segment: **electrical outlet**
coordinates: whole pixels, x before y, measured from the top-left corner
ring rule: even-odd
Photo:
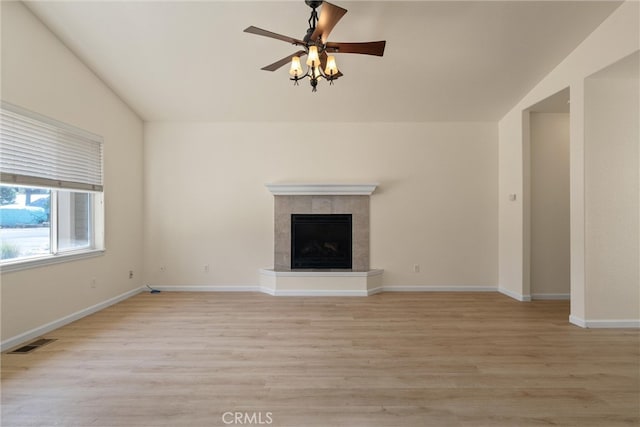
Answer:
[[[207,273],[209,272],[209,264],[205,264],[203,268],[204,272]]]
[[[420,271],[420,265],[418,264],[414,264],[413,267],[413,272],[415,273],[419,273]]]
[[[134,272],[133,270],[129,270],[129,279],[132,279],[134,276]]]
[[[165,266],[161,266],[160,268],[160,272],[164,273],[166,270]]]
[[[92,288],[96,288],[96,278],[92,278],[90,282],[90,287]]]

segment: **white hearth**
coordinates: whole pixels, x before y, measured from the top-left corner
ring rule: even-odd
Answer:
[[[263,292],[278,296],[367,296],[380,292],[382,288],[382,278],[383,270],[379,269],[370,270],[365,272],[343,271],[324,271],[320,270],[304,271],[276,271],[272,269],[260,269],[260,285]]]

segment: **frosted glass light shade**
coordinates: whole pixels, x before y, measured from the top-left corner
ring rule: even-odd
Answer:
[[[327,59],[327,62],[325,70],[325,74],[328,76],[336,75],[338,73],[338,69],[336,63],[335,58],[333,55],[329,55]]]
[[[288,73],[293,77],[298,77],[302,75],[303,71],[301,66],[300,59],[298,56],[294,56],[293,58],[292,56],[291,67]]]
[[[306,62],[307,65],[311,66],[315,65],[316,66],[320,64],[320,62],[317,47],[315,46],[310,46],[309,49],[308,58]]]

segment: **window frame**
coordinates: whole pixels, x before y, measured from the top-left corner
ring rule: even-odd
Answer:
[[[37,187],[49,190],[51,199],[50,216],[50,232],[49,236],[50,244],[49,254],[43,255],[37,255],[28,257],[0,260],[0,273],[4,273],[25,270],[44,266],[100,256],[105,253],[104,224],[104,192],[98,192],[78,191],[90,195],[91,202],[89,228],[89,245],[77,249],[59,250],[58,243],[58,209],[57,200],[59,191],[69,191],[65,189],[45,187]],[[5,186],[13,186],[6,183],[0,183]]]
[[[3,100],[0,105],[0,155],[6,151],[9,160],[0,162],[0,185],[13,187],[40,188],[50,190],[50,229],[49,233],[50,245],[48,254],[0,260],[0,273],[23,270],[103,255],[105,250],[104,172],[103,137],[9,103]],[[89,246],[59,250],[59,224],[58,193],[67,191],[85,193],[90,195],[88,234]],[[50,156],[51,150],[59,155]],[[40,144],[47,149],[41,152]],[[43,153],[44,157],[39,157],[39,153]],[[75,168],[81,164],[80,170]]]

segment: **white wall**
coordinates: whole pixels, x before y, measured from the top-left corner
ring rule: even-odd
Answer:
[[[31,330],[88,308],[141,286],[142,270],[142,154],[143,127],[140,119],[19,2],[2,2],[2,99],[27,109],[100,135],[104,137],[106,252],[103,256],[15,272],[3,272],[1,278],[2,338],[4,342]],[[91,278],[96,278],[96,289],[89,288]],[[128,279],[128,270],[134,270],[134,279]]]
[[[584,152],[584,83],[587,76],[631,54],[640,48],[639,17],[639,2],[627,1],[615,11],[561,63],[505,115],[499,123],[499,285],[502,291],[521,298],[529,292],[524,269],[525,243],[523,192],[524,188],[523,173],[523,124],[523,110],[569,86],[571,95],[570,130],[570,142],[571,280],[571,320],[579,324],[586,324],[586,298],[591,298],[585,291],[585,209]],[[507,196],[515,192],[519,197],[518,201],[510,202]]]
[[[530,291],[533,298],[550,298],[570,294],[570,240],[569,229],[570,223],[569,200],[569,113],[535,113],[530,114],[531,207],[531,246]]]
[[[263,184],[274,182],[379,182],[380,186],[371,199],[371,268],[384,268],[384,286],[403,285],[446,286],[474,285],[497,286],[497,127],[494,123],[148,123],[145,127],[145,281],[155,285],[258,285],[258,268],[273,266],[273,197]],[[413,264],[420,264],[421,273],[413,273]],[[204,264],[210,265],[210,272],[204,272]]]
[[[636,78],[587,78],[585,89],[585,141],[586,285],[587,303],[585,311],[587,319],[611,319],[615,320],[640,319],[640,275],[639,200],[640,194],[639,175],[639,145],[640,138],[638,120],[640,116],[639,101],[640,88],[636,66],[634,72]]]

